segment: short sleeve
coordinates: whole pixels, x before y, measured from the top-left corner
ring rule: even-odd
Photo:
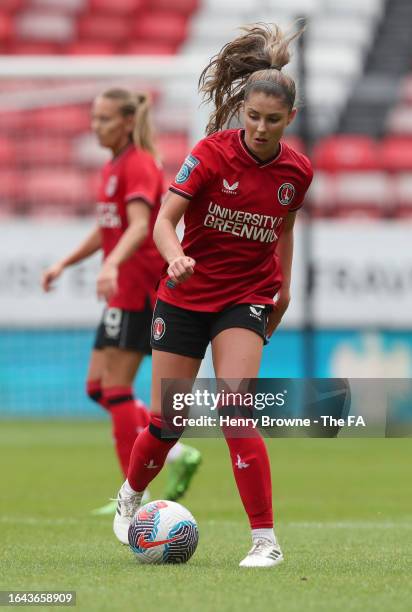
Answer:
[[[161,172],[154,159],[147,155],[138,155],[130,159],[125,171],[125,181],[124,200],[126,204],[137,199],[141,199],[151,207],[155,205],[157,201],[159,192],[160,172]]]
[[[170,186],[170,190],[190,200],[204,187],[209,180],[212,168],[213,156],[211,150],[211,144],[208,138],[202,140],[194,147],[192,151],[185,159],[178,173]]]
[[[289,212],[295,212],[299,210],[303,206],[304,200],[306,193],[309,188],[313,178],[313,170],[310,164],[309,164],[304,177],[300,184],[296,190],[296,194],[293,201],[291,208],[289,208]]]

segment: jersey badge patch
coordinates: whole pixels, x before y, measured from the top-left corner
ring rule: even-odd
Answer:
[[[176,184],[180,184],[185,183],[194,169],[200,162],[197,158],[190,154],[186,158],[175,179]]]
[[[296,192],[294,185],[290,183],[284,183],[279,187],[277,196],[279,203],[284,206],[291,204]]]

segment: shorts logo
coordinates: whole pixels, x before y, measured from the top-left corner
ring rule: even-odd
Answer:
[[[118,177],[115,175],[111,175],[108,180],[105,189],[105,193],[107,197],[112,197],[115,193],[117,189],[118,183]]]
[[[264,305],[252,305],[248,308],[250,308],[250,316],[259,320],[261,320],[262,314],[263,309],[265,308]]]
[[[222,192],[225,193],[232,195],[236,195],[238,191],[236,191],[239,186],[239,182],[234,182],[231,186],[227,180],[228,179],[223,179],[223,185]]]
[[[166,330],[166,326],[165,321],[160,317],[158,317],[154,320],[152,328],[153,339],[157,341],[161,339],[164,335]]]
[[[197,158],[192,155],[188,155],[178,173],[175,179],[175,183],[180,184],[185,183],[189,178],[190,175],[194,169],[200,162]]]
[[[291,204],[292,201],[295,195],[296,191],[295,186],[290,183],[284,183],[279,187],[277,195],[279,203],[284,206]]]

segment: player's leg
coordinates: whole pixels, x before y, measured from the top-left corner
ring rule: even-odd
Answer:
[[[232,437],[229,427],[224,432],[230,454],[234,474],[238,489],[251,526],[253,547],[241,565],[248,567],[270,566],[278,563],[284,558],[276,541],[273,527],[272,494],[270,465],[264,441],[256,430],[251,430],[251,437]],[[222,331],[213,338],[212,345],[213,362],[217,378],[229,379],[257,378],[261,359],[264,338],[253,330],[242,328],[229,328]]]
[[[119,462],[122,471],[125,477],[128,469],[130,454],[137,434],[148,424],[149,418],[148,412],[143,404],[135,399],[133,389],[133,381],[137,371],[144,357],[143,353],[132,350],[107,346],[103,349],[105,360],[102,381],[103,397],[111,416],[113,437]]]
[[[102,378],[104,367],[104,354],[102,349],[94,348],[91,353],[86,382],[86,392],[90,399],[98,403],[101,407],[105,409],[107,408],[105,404],[102,387]]]
[[[136,510],[139,506],[145,489],[162,468],[169,452],[176,443],[178,438],[166,439],[162,433],[162,429],[164,425],[161,414],[161,381],[165,378],[187,379],[194,380],[200,367],[201,359],[184,356],[163,351],[153,350],[152,361],[152,388],[150,424],[138,435],[131,454],[127,479],[118,493],[118,505],[113,526],[115,534],[122,543],[128,543],[128,528],[131,520]]]

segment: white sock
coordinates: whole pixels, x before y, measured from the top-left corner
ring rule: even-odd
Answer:
[[[259,529],[252,529],[251,536],[252,534],[252,542],[255,543],[259,539],[264,538],[271,541],[276,546],[277,542],[275,534],[273,528],[261,528]]]
[[[126,479],[121,488],[121,492],[125,494],[126,497],[133,495],[137,493],[130,485],[127,479]]]
[[[180,442],[177,442],[170,450],[166,458],[166,463],[168,463],[172,462],[176,460],[181,456],[185,449],[185,445]]]

